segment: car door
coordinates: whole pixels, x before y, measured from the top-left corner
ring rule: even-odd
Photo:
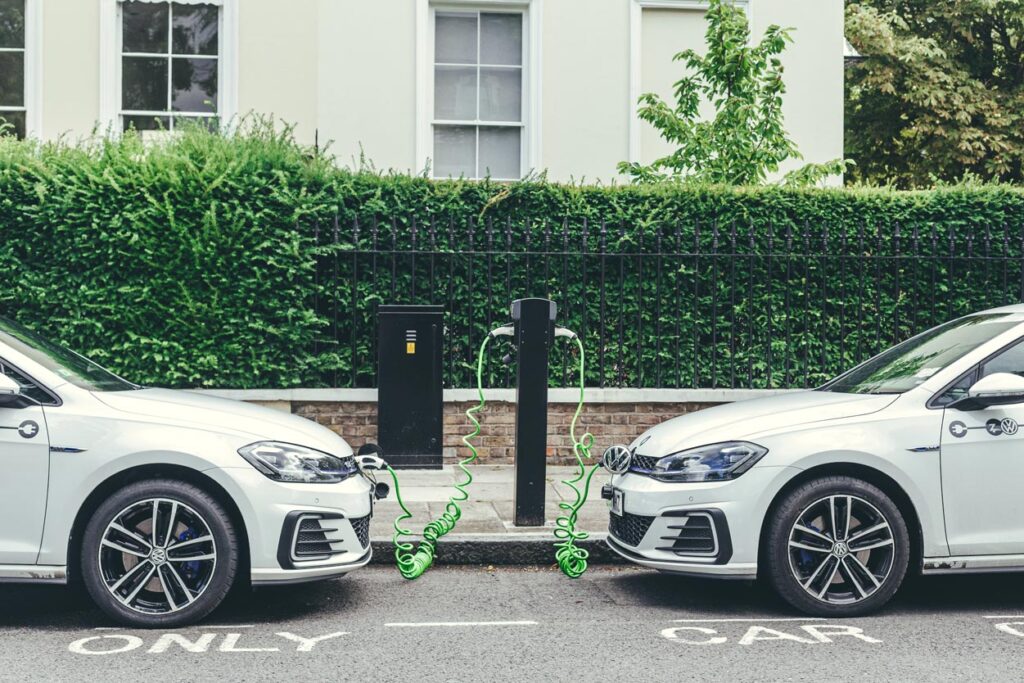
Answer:
[[[1013,404],[968,411],[945,407],[941,443],[941,458],[943,502],[948,544],[953,555],[981,555],[1024,554],[1024,412],[1024,404]],[[986,361],[947,392],[950,400],[957,398],[980,378],[998,372],[1008,372],[1024,377],[1024,343],[1019,342]]]
[[[46,507],[49,467],[49,443],[43,407],[30,400],[24,400],[13,406],[0,406],[0,564],[35,564],[40,546]],[[29,397],[37,395],[40,390],[14,369],[6,365],[0,358],[0,371],[20,384]]]

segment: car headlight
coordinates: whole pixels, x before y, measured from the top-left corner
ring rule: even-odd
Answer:
[[[358,471],[353,456],[339,457],[313,449],[297,445],[277,442],[258,442],[239,449],[238,453],[263,474],[276,481],[298,483],[336,483],[347,479]]]
[[[748,470],[769,451],[765,448],[753,443],[736,441],[713,444],[686,450],[663,457],[656,461],[650,475],[662,481],[681,482],[693,482],[727,480],[736,478]]]

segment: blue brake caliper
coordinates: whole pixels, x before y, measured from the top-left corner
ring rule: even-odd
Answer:
[[[200,567],[198,560],[191,562],[187,562],[183,564],[183,570],[187,578],[192,579],[196,578]],[[182,542],[196,538],[196,531],[191,527],[190,527],[177,536],[177,541]]]

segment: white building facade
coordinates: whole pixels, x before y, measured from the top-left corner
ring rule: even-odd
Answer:
[[[668,150],[655,131],[636,117],[637,97],[652,90],[668,98],[683,69],[671,56],[688,47],[702,49],[706,3],[700,0],[223,0],[160,2],[150,0],[0,0],[0,113],[21,133],[46,139],[87,137],[95,131],[176,127],[186,120],[218,125],[254,111],[294,124],[297,137],[306,143],[331,141],[331,151],[346,165],[365,157],[378,169],[447,176],[517,178],[545,170],[552,181],[613,181],[620,160],[650,161]],[[787,127],[807,161],[820,162],[843,157],[843,0],[736,0],[748,12],[756,40],[770,23],[793,27],[795,42],[783,55],[787,92],[784,105]]]

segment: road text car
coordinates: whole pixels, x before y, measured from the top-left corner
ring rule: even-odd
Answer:
[[[928,573],[1024,570],[1024,510],[1021,493],[1024,472],[1024,304],[967,316],[933,328],[880,354],[819,388],[720,406],[671,419],[649,430],[629,446],[612,447],[605,455],[605,465],[615,473],[604,493],[611,505],[608,545],[627,559],[665,572],[742,579],[765,576],[789,603],[808,614],[847,617],[879,608],[893,596],[909,570]]]

